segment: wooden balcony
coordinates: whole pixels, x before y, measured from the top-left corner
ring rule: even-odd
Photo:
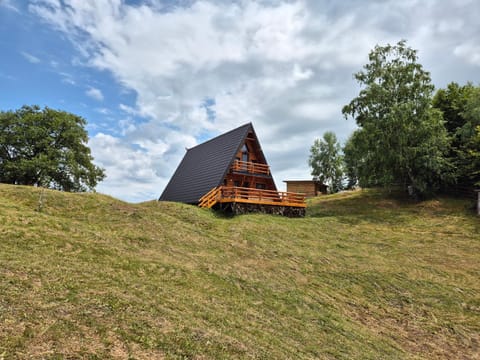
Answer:
[[[266,164],[262,164],[237,160],[236,159],[232,165],[231,170],[234,172],[240,172],[252,174],[270,175],[270,170],[268,165]]]
[[[213,189],[200,199],[199,206],[202,207],[210,208],[218,203],[245,203],[265,205],[295,207],[302,208],[306,208],[305,195],[300,193],[285,192],[241,187],[224,186],[220,186]]]

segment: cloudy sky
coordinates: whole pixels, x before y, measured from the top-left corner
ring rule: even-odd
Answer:
[[[237,0],[153,0],[137,1],[115,0],[0,0],[0,110],[16,109],[24,104],[35,104],[68,111],[82,116],[88,121],[89,143],[96,163],[106,169],[107,179],[97,187],[98,191],[132,202],[157,199],[188,147],[248,122],[253,123],[279,188],[284,189],[282,179],[311,178],[307,160],[311,144],[326,131],[334,131],[343,142],[355,127],[354,121],[342,118],[341,109],[360,91],[352,76],[367,62],[369,51],[377,44],[393,44],[402,39],[419,51],[419,60],[430,73],[436,88],[445,87],[450,81],[480,83],[480,2],[476,0],[335,1],[331,0]]]

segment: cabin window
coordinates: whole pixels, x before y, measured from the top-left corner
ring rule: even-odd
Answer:
[[[248,182],[244,182],[243,185],[243,187],[247,188],[250,187],[250,183]]]
[[[246,144],[244,144],[242,148],[242,161],[247,162],[248,162],[248,148]]]
[[[235,182],[234,180],[234,185],[235,187],[239,187],[240,185],[240,183],[237,179]]]
[[[256,189],[260,189],[265,190],[266,188],[266,184],[262,183],[256,183]]]

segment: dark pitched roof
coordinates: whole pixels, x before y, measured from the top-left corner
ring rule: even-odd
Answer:
[[[174,201],[194,204],[198,203],[199,199],[213,188],[221,184],[237,153],[244,142],[250,130],[254,131],[252,125],[253,124],[249,123],[244,125],[187,150],[185,155],[160,197],[159,201]]]

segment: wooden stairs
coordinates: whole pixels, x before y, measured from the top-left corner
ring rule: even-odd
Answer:
[[[221,186],[217,186],[219,187],[215,187],[208,192],[208,193],[201,197],[198,206],[204,208],[211,208],[217,203],[221,196]]]

